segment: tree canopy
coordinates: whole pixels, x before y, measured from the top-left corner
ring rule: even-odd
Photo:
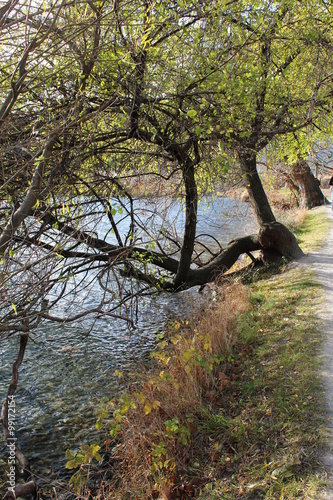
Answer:
[[[24,0],[10,0],[0,9],[0,25],[3,56],[0,69],[2,78],[0,114],[2,198],[0,209],[1,294],[3,302],[1,332],[30,331],[42,318],[61,322],[77,320],[86,315],[127,317],[125,304],[150,289],[175,291],[208,282],[231,267],[241,253],[273,247],[288,258],[301,255],[296,243],[288,233],[288,245],[281,245],[272,233],[272,227],[284,232],[276,221],[257,171],[257,156],[277,141],[286,147],[311,128],[325,135],[329,130],[333,72],[331,67],[332,25],[331,7],[327,1],[245,1],[192,2],[181,0],[169,3],[146,0],[108,3],[104,1],[31,3]],[[196,230],[198,201],[204,188],[212,189],[232,173],[243,179],[261,227],[261,233],[234,241],[206,263],[200,260]],[[153,218],[142,218],[133,197],[133,182],[145,184],[148,197],[152,181],[171,187],[172,195],[184,200],[186,214],[183,235],[179,240],[162,224],[153,224]],[[100,295],[95,305],[59,315],[53,311],[67,294],[80,294],[90,283],[99,283]]]

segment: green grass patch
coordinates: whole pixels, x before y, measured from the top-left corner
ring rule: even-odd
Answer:
[[[318,355],[322,341],[322,336],[316,315],[318,305],[322,299],[322,291],[312,272],[303,268],[285,269],[283,273],[249,284],[251,308],[238,319],[239,344],[238,348],[243,357],[241,363],[234,365],[234,373],[230,375],[232,383],[224,395],[223,412],[230,424],[224,429],[220,444],[214,443],[220,450],[220,456],[205,473],[215,475],[214,480],[208,483],[201,492],[200,498],[293,499],[298,498],[317,499],[324,484],[324,477],[319,466],[318,456],[324,440],[324,400],[320,381]],[[332,225],[323,208],[305,214],[295,232],[303,251],[308,252],[319,248],[324,243]],[[216,473],[218,469],[222,471],[219,479]]]
[[[318,492],[322,484],[322,479],[317,469],[317,455],[321,442],[321,433],[323,400],[318,373],[317,355],[322,340],[315,314],[317,304],[320,299],[320,290],[311,273],[300,269],[293,269],[268,280],[251,284],[251,309],[239,319],[240,342],[238,349],[242,356],[242,361],[229,376],[233,381],[224,397],[223,412],[229,423],[220,439],[223,444],[220,457],[205,474],[215,474],[215,481],[205,486],[201,494],[202,498],[215,498],[232,499],[236,498],[271,499],[318,498]],[[222,474],[219,479],[215,472],[220,469]]]
[[[316,250],[323,245],[332,226],[332,223],[327,214],[327,207],[321,207],[323,208],[313,210],[306,213],[306,216],[303,222],[296,228],[294,230],[295,235],[302,249],[305,253]]]

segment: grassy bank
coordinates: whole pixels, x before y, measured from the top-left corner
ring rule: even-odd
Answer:
[[[318,461],[318,451],[322,445],[323,397],[318,376],[319,369],[318,354],[322,340],[316,317],[316,308],[321,298],[320,288],[309,269],[287,266],[269,274],[262,270],[250,284],[237,283],[215,288],[204,310],[198,317],[172,323],[153,354],[153,368],[142,373],[127,388],[121,372],[115,373],[123,387],[122,396],[116,401],[106,402],[100,409],[98,428],[105,429],[109,463],[104,479],[100,484],[100,498],[118,499],[179,498],[228,499],[274,499],[317,498],[324,479]],[[305,252],[322,244],[329,227],[324,211],[298,214],[298,228],[293,227]],[[84,464],[75,475],[78,487],[86,470]],[[86,449],[86,463],[90,462],[97,448]],[[75,456],[69,457],[75,467]]]

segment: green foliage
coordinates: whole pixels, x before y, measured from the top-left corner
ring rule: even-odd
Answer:
[[[157,482],[161,482],[160,477],[161,472],[165,469],[172,471],[176,465],[172,459],[167,458],[167,454],[166,443],[163,441],[161,441],[157,444],[153,443],[151,453],[152,461],[151,470]]]
[[[110,434],[112,438],[113,438],[120,434],[123,428],[122,425],[123,420],[126,420],[126,415],[130,410],[134,410],[137,407],[134,399],[126,394],[124,394],[117,400],[117,404],[115,409],[113,412],[113,419],[110,425]]]
[[[174,437],[176,434],[177,438],[177,439],[180,444],[185,445],[187,444],[190,437],[190,432],[188,428],[184,426],[180,425],[180,420],[176,417],[173,418],[173,419],[165,421],[166,431],[166,435],[170,438]]]
[[[114,402],[115,401],[111,400],[109,401],[107,400],[103,402],[98,406],[98,418],[96,422],[96,428],[97,430],[101,430],[103,425],[103,421],[109,416],[110,408],[114,408]]]
[[[52,64],[37,64],[42,56],[35,52],[36,64],[31,64],[27,73],[32,84],[25,87],[29,97],[17,101],[18,110],[27,105],[39,115],[38,142],[46,138],[55,117],[65,124],[82,118],[93,110],[90,119],[84,119],[75,133],[80,147],[80,176],[90,182],[98,170],[102,173],[104,163],[122,176],[150,171],[158,173],[161,168],[159,157],[163,134],[176,143],[186,142],[195,136],[200,138],[198,145],[202,160],[197,167],[197,180],[204,185],[226,175],[230,168],[235,168],[234,151],[236,145],[248,140],[256,127],[261,135],[256,138],[258,148],[264,131],[273,135],[290,133],[284,140],[284,150],[293,153],[296,132],[298,148],[304,149],[302,143],[310,134],[299,134],[298,129],[306,120],[315,87],[318,104],[315,119],[327,131],[329,122],[321,111],[330,101],[330,43],[332,39],[329,16],[325,2],[308,1],[305,6],[299,2],[276,1],[273,6],[264,1],[252,2],[245,0],[226,5],[222,2],[201,5],[199,12],[196,5],[177,0],[170,9],[168,2],[160,2],[151,7],[137,0],[128,5],[120,5],[116,15],[107,3],[64,5],[58,13],[49,5],[47,14],[57,25],[43,41],[45,51],[50,51]],[[145,61],[141,84],[145,97],[140,106],[140,125],[145,132],[143,145],[138,139],[127,140],[132,106],[129,96],[133,96],[138,83],[136,70],[141,56]],[[21,51],[18,44],[17,51],[9,50],[6,72],[9,76],[19,65]],[[116,104],[103,107],[98,114],[95,102],[104,103],[112,94],[120,97]],[[112,139],[118,135],[124,138],[125,150],[112,146]],[[90,74],[82,70],[82,55],[93,63]],[[96,27],[102,32],[96,49]],[[39,95],[47,95],[49,106],[45,106]],[[93,144],[102,152],[95,159]],[[39,152],[35,165],[45,159]],[[10,89],[11,81],[9,77],[3,83]],[[77,25],[76,37],[70,30]],[[278,128],[276,121],[277,116],[282,116]],[[117,208],[112,207],[112,215],[116,216]],[[75,194],[82,189],[82,185],[76,187]],[[227,156],[225,163],[221,151]],[[192,147],[191,155],[196,156]]]
[[[66,468],[71,470],[79,467],[79,470],[72,475],[70,479],[69,483],[77,493],[81,493],[86,483],[89,476],[90,467],[93,461],[101,462],[102,458],[99,452],[101,448],[99,445],[95,444],[87,445],[89,444],[85,444],[80,446],[80,451],[75,452],[71,450],[67,449],[65,456],[68,460],[66,464]]]
[[[215,409],[210,411],[208,408],[202,408],[202,418],[198,424],[198,428],[203,432],[212,435],[223,434],[230,425],[230,421],[222,414],[216,413]]]

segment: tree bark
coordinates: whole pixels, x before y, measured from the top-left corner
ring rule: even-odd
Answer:
[[[257,171],[256,154],[254,150],[246,149],[238,152],[241,171],[245,181],[246,188],[248,192],[251,204],[255,212],[259,225],[270,223],[276,220],[271,208]]]
[[[298,244],[294,235],[281,223],[275,221],[268,224],[264,224],[260,230],[258,235],[251,235],[243,237],[230,241],[226,248],[224,248],[220,254],[207,264],[198,269],[190,269],[188,275],[186,284],[186,288],[198,285],[202,285],[215,280],[219,275],[224,273],[229,270],[242,254],[247,254],[260,249],[262,253],[261,259],[268,262],[275,261],[284,257],[288,260],[298,259],[304,255]]]
[[[57,134],[51,134],[47,142],[40,160],[32,178],[31,183],[26,195],[18,209],[13,213],[11,217],[0,236],[0,255],[4,254],[20,224],[27,218],[36,202],[41,194],[43,177],[45,168],[49,161],[57,138]]]
[[[186,193],[186,215],[184,237],[180,255],[179,265],[177,271],[174,281],[174,285],[176,289],[182,286],[186,282],[191,263],[194,247],[197,219],[197,211],[198,197],[193,164],[185,165],[183,169],[183,176]]]
[[[284,257],[288,260],[296,260],[304,255],[298,244],[296,239],[289,229],[282,224],[276,221],[273,222],[268,224],[264,224],[260,229],[258,238],[263,250],[263,258],[265,261],[265,255],[269,254],[272,252]],[[271,260],[270,257],[266,260]]]
[[[319,180],[315,178],[307,162],[303,159],[299,158],[297,162],[291,167],[291,172],[292,176],[296,183],[299,188],[300,198],[300,207],[306,209],[310,209],[319,206],[323,205],[325,202],[325,198],[320,188],[320,184]]]
[[[207,264],[198,269],[189,269],[186,285],[186,288],[190,288],[197,285],[202,285],[214,281],[220,274],[224,273],[231,268],[233,264],[237,261],[240,255],[254,251],[263,249],[261,242],[259,240],[257,235],[251,235],[239,238],[233,240],[222,250],[220,254]]]

